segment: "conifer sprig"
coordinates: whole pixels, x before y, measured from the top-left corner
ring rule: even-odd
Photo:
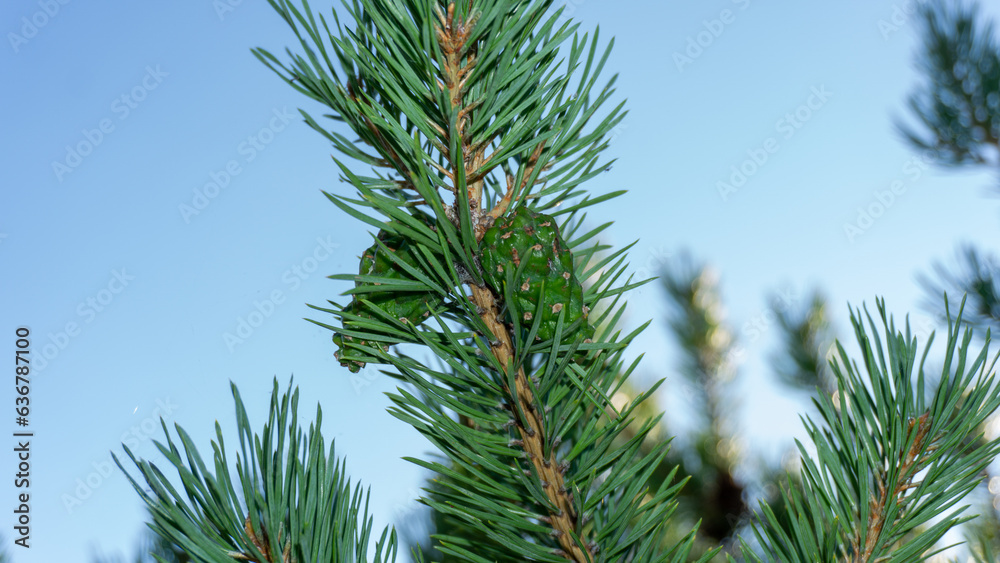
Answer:
[[[922,25],[922,50],[919,61],[919,68],[926,82],[909,97],[908,104],[912,114],[918,119],[919,127],[912,127],[897,120],[897,127],[912,146],[925,151],[939,163],[952,166],[985,165],[995,169],[1000,166],[1000,46],[995,37],[992,22],[986,20],[976,3],[933,0],[917,9]]]
[[[948,529],[973,517],[961,515],[965,507],[951,510],[980,481],[983,470],[1000,450],[1000,440],[975,441],[981,423],[1000,406],[995,367],[998,356],[988,359],[989,333],[980,352],[971,351],[972,330],[960,330],[962,310],[950,321],[940,381],[934,390],[923,367],[934,335],[929,339],[917,367],[918,346],[907,324],[904,334],[886,314],[884,301],[877,302],[885,345],[870,314],[852,310],[852,323],[862,352],[863,367],[852,362],[838,342],[839,359],[831,364],[839,388],[833,398],[821,394],[815,401],[824,425],[803,419],[817,453],[812,457],[799,442],[803,468],[801,488],[789,486],[782,495],[790,513],[780,520],[767,506],[762,506],[764,519],[754,527],[757,538],[766,550],[763,558],[745,546],[743,555],[752,561],[812,562],[817,561],[846,561],[854,563],[925,561]]]
[[[213,466],[206,465],[188,434],[178,425],[174,425],[183,453],[163,423],[166,443],[155,442],[156,447],[176,471],[183,493],[160,468],[146,460],[138,460],[126,446],[125,451],[148,486],[149,491],[126,471],[116,456],[115,461],[149,508],[153,520],[149,525],[155,533],[195,561],[217,563],[252,561],[263,563],[395,561],[396,553],[396,532],[385,529],[375,545],[371,545],[372,518],[368,513],[368,497],[358,484],[352,487],[343,463],[336,458],[332,444],[328,448],[320,430],[323,412],[317,407],[316,421],[304,433],[297,420],[298,390],[290,387],[282,394],[275,379],[268,420],[260,434],[254,434],[238,389],[232,385],[240,447],[236,457],[234,474],[220,425],[216,424],[216,440],[212,441]]]
[[[437,476],[421,501],[449,520],[434,538],[434,547],[452,561],[687,562],[696,530],[670,530],[682,481],[658,475],[670,446],[647,441],[659,417],[641,421],[641,407],[659,385],[621,405],[611,401],[638,366],[624,352],[644,326],[629,334],[619,332],[626,291],[638,285],[625,275],[627,248],[614,251],[597,241],[609,223],[590,228],[584,211],[624,192],[590,195],[581,184],[609,167],[601,158],[613,127],[625,116],[622,104],[610,108],[614,79],[600,79],[611,50],[562,19],[550,0],[343,0],[349,26],[286,0],[268,0],[300,42],[284,61],[260,48],[253,53],[292,87],[326,109],[334,129],[302,111],[305,122],[333,143],[341,179],[357,193],[325,196],[342,211],[377,230],[357,272],[330,277],[354,282],[346,303],[313,308],[324,316],[341,364],[354,371],[375,363],[404,384],[390,394],[392,415],[420,431],[439,451],[410,460]],[[763,555],[743,544],[748,561],[922,561],[948,528],[964,521],[961,508],[952,511],[1000,449],[999,442],[969,439],[1000,402],[987,344],[975,358],[970,356],[971,333],[950,323],[943,376],[936,388],[924,380],[923,358],[916,372],[917,343],[908,330],[898,333],[879,301],[885,347],[870,316],[851,312],[866,374],[838,347],[837,394],[816,398],[823,426],[803,419],[817,452],[814,460],[802,444],[803,485],[784,490],[781,516],[766,506],[754,530]],[[360,488],[352,488],[315,425],[305,436],[296,423],[297,393],[279,394],[275,383],[269,420],[260,436],[253,435],[235,386],[240,445],[233,478],[219,428],[212,472],[181,428],[176,428],[183,455],[171,437],[157,447],[177,471],[182,492],[157,467],[125,450],[152,491],[132,482],[152,510],[154,531],[199,561],[342,562],[394,560],[397,540],[389,529],[370,547],[372,524]]]
[[[412,460],[447,477],[448,490],[439,489],[425,501],[492,540],[496,552],[539,561],[680,561],[689,547],[690,533],[675,549],[661,550],[657,534],[673,511],[676,483],[646,492],[646,481],[666,452],[666,444],[645,455],[637,447],[653,424],[629,442],[612,446],[643,396],[620,413],[608,398],[635,367],[624,363],[620,353],[636,334],[622,335],[599,329],[592,339],[582,325],[613,326],[623,313],[621,295],[635,285],[624,279],[625,249],[598,257],[606,248],[595,239],[607,224],[582,233],[585,209],[623,192],[589,196],[579,185],[609,167],[599,160],[611,130],[624,116],[622,103],[607,110],[615,78],[598,83],[612,46],[599,50],[598,36],[577,35],[577,25],[562,21],[551,0],[519,1],[356,0],[344,4],[355,26],[347,30],[333,13],[334,27],[303,2],[301,9],[284,0],[270,0],[300,41],[300,54],[288,52],[289,64],[259,48],[254,54],[300,92],[326,106],[357,135],[364,149],[303,112],[306,122],[330,140],[342,155],[373,167],[374,176],[362,176],[337,159],[343,178],[358,190],[357,199],[326,194],[343,211],[379,229],[379,238],[405,238],[409,257],[378,242],[371,252],[385,252],[393,264],[391,277],[375,271],[334,277],[356,281],[351,304],[317,308],[340,322],[315,322],[335,332],[341,361],[355,369],[366,363],[390,364],[390,373],[413,387],[393,395],[393,414],[417,428],[447,455],[450,463]],[[526,207],[538,214],[538,228],[556,229],[549,265],[573,253],[560,275],[588,281],[581,302],[549,300],[562,279],[521,279],[547,267],[515,252],[507,268],[487,276],[480,263],[482,237],[498,220]],[[437,294],[444,306],[417,319],[395,317],[364,294],[374,291]],[[458,536],[438,537],[440,550],[473,561],[489,561]],[[400,344],[417,344],[440,358],[442,367],[428,365],[419,357],[388,348]],[[539,301],[525,305],[514,296],[540,282]],[[582,307],[582,318],[570,323],[565,306]],[[538,244],[528,252],[550,252]],[[587,320],[589,310],[602,312]]]

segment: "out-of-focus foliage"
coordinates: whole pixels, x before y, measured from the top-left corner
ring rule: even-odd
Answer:
[[[956,166],[967,165],[1000,166],[1000,50],[996,41],[992,22],[982,16],[977,4],[949,1],[935,0],[920,6],[922,48],[918,60],[918,67],[923,75],[923,84],[910,95],[908,105],[919,125],[913,126],[897,121],[900,131],[915,148],[924,151],[940,164]]]
[[[683,511],[690,517],[701,519],[701,537],[712,542],[720,542],[731,536],[747,508],[744,496],[744,485],[734,474],[742,457],[740,437],[735,434],[733,396],[727,390],[733,383],[737,374],[733,359],[734,336],[724,320],[724,309],[714,271],[694,263],[686,254],[665,270],[661,279],[668,301],[667,322],[681,354],[679,370],[683,381],[678,383],[692,413],[699,420],[687,441],[687,451],[675,450],[672,456],[692,478],[681,494]],[[674,384],[671,388],[675,393],[679,388]]]
[[[940,261],[933,266],[933,274],[921,276],[921,282],[926,291],[927,308],[939,314],[943,313],[940,296],[944,293],[960,296],[964,294],[968,296],[968,316],[966,322],[981,331],[989,328],[995,332],[1000,330],[1000,262],[995,255],[989,254],[969,244],[959,250],[954,264],[949,267]]]
[[[977,4],[955,1],[934,0],[919,7],[919,15],[922,22],[917,66],[922,75],[922,83],[909,97],[909,107],[917,125],[909,126],[896,121],[909,144],[940,165],[982,168],[1000,171],[1000,46],[997,42],[994,23],[983,15]],[[947,306],[954,309],[964,295],[967,300],[964,322],[982,335],[1000,328],[1000,263],[992,252],[969,242],[958,249],[952,263],[936,262],[931,271],[918,277],[925,291],[925,308],[942,319]],[[977,495],[989,499],[978,508],[979,517],[967,526],[971,554],[977,562],[995,562],[1000,549],[996,504],[998,478],[987,468],[986,477],[990,487],[980,486]],[[951,297],[950,302],[942,303],[942,293]]]
[[[774,309],[783,342],[781,350],[773,356],[773,365],[778,379],[789,388],[798,388],[811,393],[818,389],[827,395],[835,391],[835,382],[828,366],[827,352],[833,343],[833,337],[826,299],[819,291],[815,291],[802,308],[792,306]]]
[[[143,536],[140,546],[131,558],[125,558],[118,556],[99,555],[92,559],[92,563],[189,563],[193,560],[176,546],[150,531]],[[6,563],[6,559],[0,558],[0,563]]]

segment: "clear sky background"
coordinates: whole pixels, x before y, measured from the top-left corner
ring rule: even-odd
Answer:
[[[273,377],[284,387],[292,374],[302,393],[301,411],[307,421],[322,402],[326,438],[333,438],[352,475],[370,486],[377,527],[414,520],[423,474],[400,457],[424,455],[429,446],[412,430],[384,412],[392,383],[367,371],[355,379],[335,361],[329,333],[305,321],[308,303],[322,303],[344,289],[324,276],[357,270],[357,257],[370,243],[368,229],[327,202],[319,190],[345,194],[325,141],[301,122],[296,107],[317,110],[256,61],[249,49],[259,45],[278,53],[295,39],[265,2],[102,3],[45,0],[3,3],[0,20],[7,43],[0,50],[3,78],[2,191],[0,197],[0,352],[13,357],[16,327],[30,326],[36,367],[31,387],[31,550],[13,548],[17,562],[87,561],[94,552],[132,554],[146,517],[138,497],[109,459],[125,440],[139,456],[163,462],[151,440],[161,436],[157,418],[184,426],[206,453],[217,420],[231,437],[234,424],[229,381],[237,382],[257,429],[264,421]],[[630,110],[609,151],[618,163],[588,185],[596,194],[627,187],[629,194],[592,211],[595,220],[615,219],[608,241],[618,246],[640,239],[631,253],[632,272],[654,275],[662,262],[685,248],[717,269],[729,321],[748,352],[739,385],[741,428],[753,446],[776,458],[789,446],[801,403],[776,393],[767,361],[777,345],[773,328],[752,339],[745,323],[764,318],[770,292],[787,287],[802,305],[809,290],[819,286],[830,300],[840,334],[848,335],[847,307],[885,295],[891,311],[927,325],[915,276],[968,240],[997,252],[1000,202],[986,196],[997,180],[990,174],[919,167],[891,125],[918,79],[913,67],[917,29],[904,0],[825,2],[719,0],[694,2],[568,0],[568,11],[588,30],[600,24],[602,38],[617,37],[608,70],[619,72],[618,93]],[[628,326],[655,319],[632,353],[645,352],[641,381],[676,377],[677,354],[665,331],[663,293],[652,284],[631,297]],[[0,532],[10,545],[15,501],[12,384],[0,394],[5,445],[0,460]],[[766,143],[772,150],[741,187],[723,198],[717,185]],[[863,232],[849,238],[844,230],[898,180],[903,190]],[[674,57],[710,27],[717,33],[682,64]],[[226,341],[244,322],[259,321],[239,344]],[[228,177],[225,188],[204,194],[206,183]],[[670,418],[682,426],[683,404]],[[727,23],[712,24],[728,9]],[[799,112],[795,128],[785,116]]]

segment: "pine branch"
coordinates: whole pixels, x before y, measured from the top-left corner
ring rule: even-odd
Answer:
[[[1000,47],[994,38],[992,22],[983,19],[977,4],[954,3],[935,0],[920,7],[919,13],[923,20],[922,38],[923,44],[919,67],[925,75],[925,84],[909,97],[909,107],[919,123],[919,130],[897,121],[898,129],[914,148],[926,151],[942,164],[955,166],[968,165],[985,165],[996,170],[1000,165]]]
[[[970,244],[961,248],[957,254],[954,267],[950,268],[941,262],[936,263],[933,268],[933,275],[924,275],[919,278],[925,292],[925,308],[941,317],[945,317],[945,309],[941,304],[941,295],[947,293],[965,295],[970,302],[965,322],[980,332],[990,329],[994,331],[1000,330],[1000,259],[977,248]],[[953,308],[958,303],[949,303]]]
[[[884,348],[871,316],[852,311],[852,323],[862,352],[866,378],[838,343],[839,361],[830,363],[839,384],[835,397],[818,396],[816,403],[824,423],[822,428],[807,417],[803,420],[817,451],[815,459],[799,444],[803,467],[802,488],[789,487],[781,494],[790,511],[787,519],[780,519],[764,504],[762,522],[754,526],[756,537],[765,548],[767,560],[788,562],[837,561],[868,563],[887,561],[923,561],[933,553],[933,548],[949,529],[970,519],[962,516],[963,507],[947,512],[979,483],[983,470],[1000,451],[1000,440],[975,441],[980,424],[1000,406],[995,369],[997,356],[988,362],[989,332],[980,353],[971,352],[972,331],[959,332],[963,310],[949,324],[942,376],[936,390],[929,390],[923,366],[931,342],[925,347],[919,368],[914,369],[918,346],[908,327],[901,333],[886,315],[884,301],[877,302],[886,340]],[[753,561],[764,561],[745,545],[744,556]],[[932,526],[931,519],[945,515]],[[926,525],[920,534],[912,534]]]
[[[614,42],[599,50],[598,33],[580,35],[547,0],[343,0],[351,27],[285,0],[268,0],[299,40],[299,53],[287,50],[287,63],[263,49],[253,50],[258,59],[300,93],[323,106],[336,128],[328,129],[304,110],[303,119],[337,148],[334,164],[355,195],[324,194],[340,210],[377,230],[355,273],[330,276],[354,283],[346,303],[312,307],[333,321],[309,320],[330,331],[340,364],[353,372],[374,363],[404,384],[390,395],[392,415],[417,429],[439,452],[410,460],[438,477],[421,500],[450,524],[434,536],[436,550],[457,561],[684,562],[690,557],[697,529],[670,529],[684,480],[663,471],[669,443],[649,444],[662,415],[638,419],[659,383],[626,401],[617,400],[640,360],[625,361],[625,350],[644,327],[626,335],[615,329],[624,312],[623,295],[641,284],[625,275],[627,247],[613,252],[596,238],[609,224],[586,229],[586,209],[624,193],[590,194],[580,185],[611,167],[601,156],[614,126],[624,117],[623,103],[610,108],[615,77],[598,83]],[[878,302],[888,347],[884,350],[870,315],[870,338],[859,311],[851,315],[868,374],[865,379],[840,346],[836,395],[816,397],[824,428],[804,418],[819,462],[799,444],[804,466],[802,484],[784,489],[780,512],[765,505],[754,535],[771,560],[871,562],[923,560],[948,528],[967,520],[953,506],[975,486],[983,469],[1000,450],[1000,441],[980,441],[976,429],[1000,404],[987,344],[975,359],[968,355],[972,332],[960,336],[951,322],[942,381],[928,397],[922,362],[913,382],[916,339],[898,332]],[[268,422],[259,436],[252,433],[239,392],[233,387],[241,447],[233,477],[218,424],[213,469],[206,465],[183,429],[175,427],[183,455],[164,424],[166,442],[156,446],[177,472],[183,492],[154,465],[129,455],[149,489],[130,479],[152,512],[154,532],[198,561],[335,562],[395,559],[396,533],[386,530],[370,550],[372,522],[360,487],[352,486],[319,431],[321,412],[306,436],[297,424],[297,391],[279,396],[276,382]],[[926,102],[912,103],[934,136],[910,140],[952,163],[984,162],[1000,127],[978,98],[961,99],[955,85],[1000,71],[997,60],[973,67],[940,46],[988,55],[995,50],[990,34],[971,34],[962,16],[957,40],[940,31],[931,63],[948,74]],[[719,384],[728,376],[728,336],[713,308],[710,282],[692,279],[667,282],[682,310],[673,327],[690,348],[691,379],[706,391],[709,447],[724,435],[725,410]],[[710,456],[730,478],[732,460],[715,449]],[[762,557],[743,543],[743,556],[756,561]],[[919,536],[912,532],[945,515]],[[350,160],[372,168],[357,172]]]
[[[183,456],[164,423],[165,443],[154,443],[176,472],[184,491],[179,491],[157,465],[136,458],[126,446],[124,451],[135,465],[148,489],[126,471],[116,456],[115,460],[152,513],[151,529],[162,539],[196,561],[219,563],[242,561],[285,563],[312,561],[369,561],[372,521],[367,510],[367,498],[359,486],[352,487],[331,445],[328,455],[321,432],[322,412],[318,409],[315,423],[304,434],[297,421],[298,389],[281,394],[275,379],[268,421],[260,435],[253,433],[236,385],[232,385],[240,444],[233,475],[219,424],[215,425],[217,439],[211,443],[214,454],[214,473],[203,461],[187,433],[179,425],[174,428],[184,449]],[[386,529],[374,546],[374,561],[395,561],[396,533]]]
[[[703,413],[703,419],[694,433],[694,445],[689,450],[701,464],[682,494],[686,511],[703,522],[701,530],[712,544],[731,539],[748,507],[743,499],[744,485],[734,475],[740,460],[737,444],[740,440],[734,429],[732,418],[735,406],[732,398],[723,391],[735,380],[735,338],[723,319],[723,306],[714,273],[708,268],[696,263],[686,254],[665,268],[661,279],[670,303],[668,322],[682,353],[681,374],[688,382],[686,387],[695,413]],[[675,453],[674,461],[684,463],[680,455]]]
[[[581,546],[578,515],[569,490],[565,484],[559,461],[546,450],[545,438],[547,434],[538,411],[538,406],[523,367],[515,367],[515,350],[500,310],[501,298],[484,285],[470,284],[472,302],[481,313],[480,318],[487,327],[491,352],[505,372],[504,381],[514,380],[513,388],[506,386],[504,390],[506,403],[517,406],[511,409],[524,451],[531,463],[550,504],[548,520],[564,554],[573,561],[587,561],[594,558],[589,546]],[[467,199],[476,239],[480,241],[492,222],[485,220],[482,207],[483,181],[484,172],[479,172],[486,160],[483,143],[473,149],[473,139],[467,133],[471,108],[463,103],[466,82],[475,65],[475,48],[466,44],[475,25],[475,17],[455,19],[455,4],[449,4],[447,17],[438,9],[439,25],[435,27],[435,33],[446,62],[444,86],[457,117],[454,132],[460,140],[462,163],[450,162],[451,168],[462,167],[458,172],[468,180]],[[510,204],[512,193],[510,189],[500,204],[487,215],[491,220],[500,216]],[[530,175],[544,144],[542,140],[533,151],[526,175]],[[527,181],[526,177],[521,184],[522,190]],[[516,375],[509,377],[516,368]]]
[[[523,368],[518,366],[514,379],[514,386],[505,388],[506,399],[516,407],[511,410],[526,455],[532,464],[551,507],[548,519],[564,552],[574,561],[588,561],[593,557],[593,553],[586,553],[574,538],[582,536],[578,530],[579,518],[570,491],[566,486],[558,459],[546,451],[545,438],[547,434],[542,420],[538,412],[538,404]],[[500,365],[505,367],[506,376],[504,380],[509,380],[515,364],[514,350],[494,295],[488,289],[473,286],[472,299],[476,306],[484,310],[482,320],[488,326],[495,344],[491,346],[491,351]]]
[[[355,282],[350,304],[314,308],[335,317],[336,323],[314,322],[333,331],[341,363],[354,371],[368,363],[391,365],[388,373],[409,385],[392,396],[392,413],[421,432],[447,456],[448,463],[412,460],[446,477],[447,492],[437,491],[423,501],[524,559],[542,561],[681,561],[694,535],[684,534],[675,546],[659,546],[658,537],[674,509],[678,486],[670,482],[650,492],[645,485],[666,452],[666,444],[646,454],[638,447],[655,423],[647,423],[632,441],[617,441],[644,394],[621,412],[609,399],[635,366],[625,366],[620,355],[636,333],[623,336],[594,326],[613,326],[623,313],[620,298],[635,285],[623,277],[626,249],[608,254],[594,238],[607,224],[580,235],[585,209],[623,192],[592,196],[577,187],[609,166],[598,161],[611,131],[624,115],[621,105],[605,110],[614,79],[599,87],[597,81],[612,47],[599,51],[596,31],[592,40],[550,12],[552,1],[443,2],[420,0],[398,4],[358,0],[346,6],[357,27],[348,31],[286,1],[270,2],[296,33],[305,56],[289,53],[290,65],[259,48],[254,54],[297,90],[333,110],[374,153],[365,152],[304,114],[307,123],[328,138],[343,155],[398,173],[400,180],[360,176],[337,160],[342,176],[359,192],[356,198],[327,195],[344,212],[380,230],[374,246],[364,253],[358,275],[333,276]],[[437,549],[462,560],[483,561],[462,537],[440,535]],[[443,365],[434,368],[392,346],[413,344],[437,356]]]
[[[788,304],[782,307],[775,307],[773,311],[777,319],[784,344],[782,352],[774,357],[774,363],[779,380],[787,386],[812,393],[818,391],[829,394],[835,391],[836,385],[826,365],[827,360],[825,352],[833,341],[832,332],[828,316],[826,299],[818,292],[814,292],[803,309],[795,309]]]

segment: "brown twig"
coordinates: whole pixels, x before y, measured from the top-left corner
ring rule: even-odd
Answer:
[[[244,530],[251,541],[264,557],[263,563],[295,563],[295,559],[292,557],[291,550],[292,547],[290,539],[286,541],[282,554],[280,562],[273,562],[271,558],[270,547],[270,543],[266,531],[262,530],[259,537],[253,529],[250,517],[248,515],[244,524]],[[241,552],[227,552],[228,556],[234,559],[244,561],[255,561],[252,555]],[[277,540],[280,545],[282,539],[282,532],[280,528]]]
[[[578,535],[579,523],[571,491],[566,487],[563,472],[565,468],[551,453],[546,457],[546,434],[533,392],[523,368],[515,366],[515,352],[507,325],[502,321],[500,301],[488,287],[470,284],[472,300],[489,330],[492,353],[504,370],[516,369],[513,389],[504,388],[520,438],[519,442],[542,484],[549,502],[547,517],[542,518],[552,526],[552,534],[557,538],[562,556],[579,563],[593,561],[593,556],[588,547],[580,546],[572,536]],[[435,33],[445,59],[441,87],[446,90],[453,110],[457,110],[456,132],[461,138],[461,162],[448,162],[454,169],[461,165],[466,172],[469,211],[477,238],[481,238],[488,226],[503,210],[493,215],[483,213],[482,206],[483,175],[469,176],[481,171],[487,159],[484,155],[488,142],[473,147],[465,135],[475,103],[464,104],[466,82],[476,61],[474,46],[466,45],[475,24],[475,15],[467,21],[455,16],[455,3],[450,3],[446,14],[437,9],[438,22]],[[532,155],[522,188],[545,144],[541,142]],[[511,180],[504,209],[509,205],[515,191]]]
[[[514,180],[513,176],[507,176],[508,187],[505,196],[499,201],[495,207],[488,212],[488,216],[494,220],[506,212],[512,202],[513,196],[518,193],[522,192],[527,184],[540,156],[546,141],[542,141],[536,147],[529,158],[521,181],[515,191]]]
[[[911,447],[903,454],[896,481],[891,490],[888,490],[881,474],[875,474],[878,496],[870,496],[869,501],[869,520],[865,535],[866,539],[864,547],[860,546],[860,534],[855,534],[852,539],[853,555],[852,563],[864,563],[868,562],[877,546],[879,537],[886,524],[885,512],[889,502],[901,503],[907,490],[920,485],[911,481],[921,468],[920,457],[926,453],[925,447],[930,429],[930,413],[925,413],[916,419],[909,421],[908,429],[911,433],[916,426],[917,432]]]
[[[514,418],[526,456],[530,460],[550,502],[548,519],[559,542],[564,556],[579,563],[592,561],[592,555],[577,543],[572,537],[579,525],[571,491],[566,488],[561,466],[553,455],[545,456],[545,435],[543,422],[537,408],[535,398],[522,367],[518,367],[515,379],[515,389],[505,389],[506,393],[517,404],[513,409]],[[484,312],[481,317],[488,327],[494,339],[490,349],[505,370],[510,369],[514,361],[514,350],[507,327],[501,320],[499,306],[490,288],[472,286],[472,300]]]

